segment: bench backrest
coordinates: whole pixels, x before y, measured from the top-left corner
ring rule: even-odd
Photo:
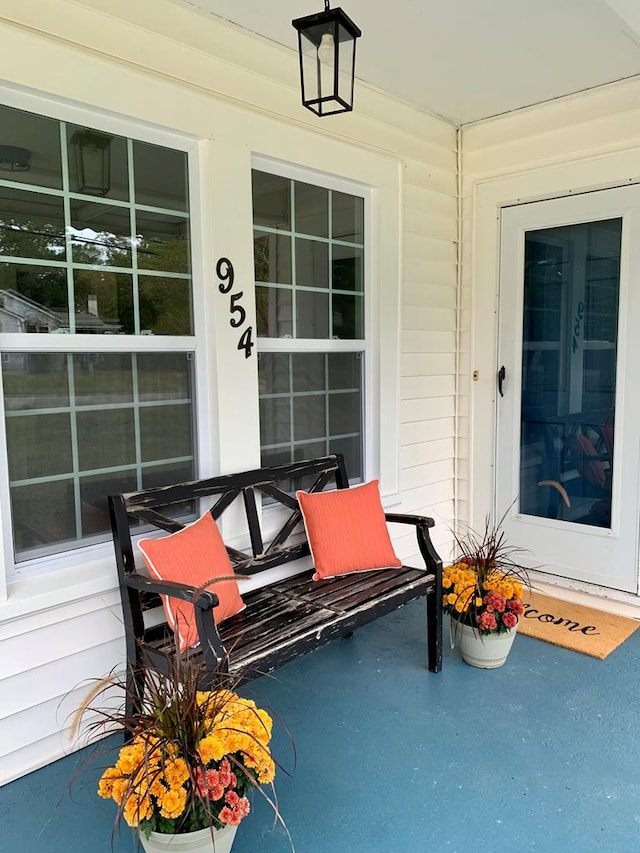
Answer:
[[[292,541],[292,535],[302,520],[297,498],[291,493],[292,483],[303,483],[305,491],[316,492],[328,487],[346,488],[349,484],[342,454],[335,454],[322,458],[225,475],[168,486],[109,496],[109,502],[115,550],[119,576],[136,571],[132,540],[132,534],[142,521],[147,532],[149,527],[172,533],[184,528],[187,523],[175,517],[180,507],[200,500],[214,500],[210,510],[216,522],[240,497],[244,506],[251,550],[247,552],[226,546],[231,560],[239,574],[251,575],[306,556],[310,553],[307,541]],[[290,510],[285,522],[267,545],[264,540],[256,496],[257,492]]]

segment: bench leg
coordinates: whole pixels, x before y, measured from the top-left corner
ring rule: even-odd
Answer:
[[[442,668],[442,625],[443,621],[441,601],[441,595],[436,590],[426,595],[427,603],[427,633],[428,655],[428,667],[431,672],[440,672]]]

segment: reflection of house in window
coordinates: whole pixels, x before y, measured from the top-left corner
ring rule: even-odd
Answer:
[[[0,330],[5,333],[69,333],[67,313],[53,311],[13,290],[7,289],[0,291]],[[87,302],[87,310],[78,310],[75,315],[75,331],[79,334],[119,334],[122,330],[122,325],[112,320],[99,318],[96,296],[89,296]]]
[[[58,331],[61,325],[59,317],[55,312],[51,311],[40,304],[11,290],[1,290],[0,295],[0,319],[3,333],[21,333],[25,332],[38,333],[49,333]]]

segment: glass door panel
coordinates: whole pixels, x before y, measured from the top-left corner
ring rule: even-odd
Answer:
[[[520,456],[520,510],[524,514],[605,528],[610,528],[612,492],[622,218],[527,231],[524,237],[524,277]]]

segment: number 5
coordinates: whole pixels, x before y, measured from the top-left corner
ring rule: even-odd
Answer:
[[[241,291],[235,293],[230,296],[230,314],[239,314],[239,318],[231,318],[229,322],[233,328],[237,328],[243,324],[246,318],[246,311],[241,305],[237,304],[238,300],[243,296],[243,292]]]

